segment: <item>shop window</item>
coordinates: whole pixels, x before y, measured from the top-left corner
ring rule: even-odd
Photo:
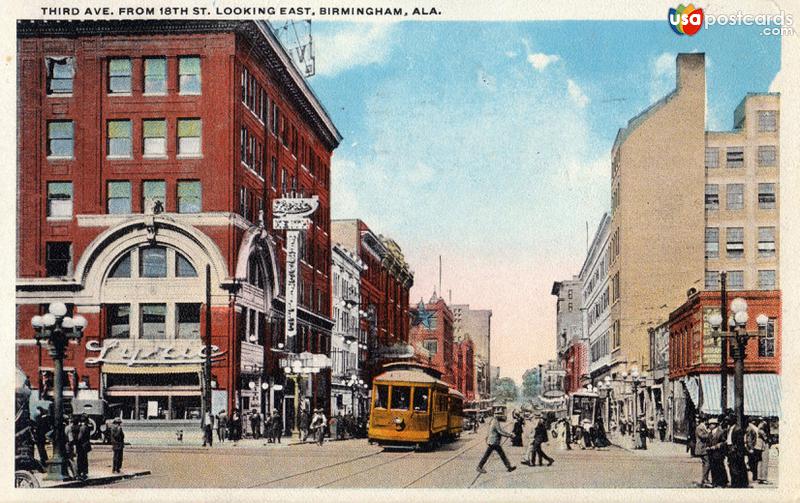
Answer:
[[[164,339],[166,335],[166,304],[141,304],[141,339]]]
[[[107,330],[106,337],[111,338],[130,338],[130,304],[110,304],[106,305],[107,321]]]
[[[132,141],[131,137],[132,131],[130,120],[110,120],[107,125],[108,130],[107,151],[108,158],[128,158],[132,156]]]
[[[143,155],[153,157],[162,157],[166,155],[166,120],[162,119],[150,119],[143,121]]]
[[[129,252],[122,256],[112,267],[109,276],[111,278],[131,278],[131,253]]]
[[[68,219],[72,217],[73,209],[73,186],[71,182],[49,182],[47,185],[47,217],[55,219]]]
[[[179,60],[179,89],[180,94],[193,94],[191,95],[201,94],[201,65],[199,57],[181,57]]]
[[[73,157],[74,147],[74,125],[72,121],[49,121],[47,125],[48,127],[47,156],[50,158],[63,158],[68,159]]]
[[[131,213],[131,184],[127,181],[112,181],[108,183],[107,210],[109,214],[127,214]]]
[[[179,213],[198,213],[202,211],[202,190],[200,181],[178,181],[177,188],[178,210]]]
[[[396,410],[408,410],[410,401],[411,389],[409,386],[392,386],[391,401],[391,409]]]
[[[131,60],[128,58],[113,58],[109,60],[108,70],[109,72],[109,79],[108,84],[109,94],[130,94],[131,90]]]
[[[200,155],[202,151],[201,143],[202,124],[200,119],[179,119],[177,123],[177,130],[178,140],[177,151],[178,155],[187,156],[193,156]]]
[[[195,303],[187,304],[178,303],[176,306],[177,313],[176,314],[177,325],[176,332],[176,338],[185,339],[200,339],[200,304]]]
[[[51,277],[67,276],[71,273],[72,257],[72,246],[70,242],[48,242],[46,245],[46,276]]]
[[[162,57],[144,58],[144,94],[166,94],[166,89],[167,69],[166,58]]]
[[[176,261],[176,277],[197,277],[197,271],[187,258],[180,253],[175,251]]]
[[[141,248],[140,253],[140,277],[147,278],[162,278],[167,277],[166,247],[149,247]]]
[[[73,82],[75,74],[74,62],[74,58],[70,57],[48,57],[45,59],[47,72],[47,95],[70,95],[73,90]]]

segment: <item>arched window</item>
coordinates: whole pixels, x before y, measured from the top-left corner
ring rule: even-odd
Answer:
[[[131,253],[126,253],[113,265],[110,272],[109,277],[114,278],[131,278]]]
[[[258,257],[254,255],[249,258],[248,264],[248,270],[247,274],[249,283],[261,289],[265,288],[264,287],[264,275],[259,262]]]
[[[179,252],[175,252],[176,258],[176,277],[197,277],[197,271],[187,258]]]

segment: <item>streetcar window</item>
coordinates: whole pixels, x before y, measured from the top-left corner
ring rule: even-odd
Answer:
[[[411,388],[408,386],[393,386],[392,389],[391,404],[391,408],[395,410],[408,410],[409,402],[410,404]]]
[[[375,398],[374,407],[384,409],[388,408],[389,389],[388,385],[376,385],[377,391]]]
[[[426,413],[428,411],[429,395],[429,389],[424,387],[414,387],[414,411]]]

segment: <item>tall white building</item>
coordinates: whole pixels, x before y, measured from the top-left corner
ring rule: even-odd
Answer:
[[[588,340],[588,354],[589,358],[588,367],[590,379],[598,379],[610,367],[611,331],[610,306],[611,289],[608,279],[608,272],[610,261],[610,226],[611,220],[608,213],[604,213],[591,244],[579,275],[583,288],[582,296],[583,330]]]

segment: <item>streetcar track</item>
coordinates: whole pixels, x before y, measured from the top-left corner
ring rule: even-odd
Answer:
[[[324,466],[307,470],[264,482],[247,486],[247,488],[256,488],[268,485],[300,476],[338,466],[377,455],[384,451],[378,451],[372,453],[359,456]]]
[[[458,451],[452,456],[421,475],[415,479],[411,482],[403,486],[403,488],[408,488],[414,484],[430,475],[430,474],[451,462],[466,452],[480,444],[480,442],[477,442],[478,439],[474,439],[477,440],[471,445],[469,445],[463,448]]]
[[[315,487],[320,488],[329,486],[335,483],[343,480],[349,478],[357,476],[374,469],[394,462],[405,458],[413,454],[416,451],[411,451],[401,456],[393,458],[381,463],[373,465],[357,473],[353,474],[348,474],[344,476],[328,482],[324,484]],[[385,450],[380,452],[386,452]]]

